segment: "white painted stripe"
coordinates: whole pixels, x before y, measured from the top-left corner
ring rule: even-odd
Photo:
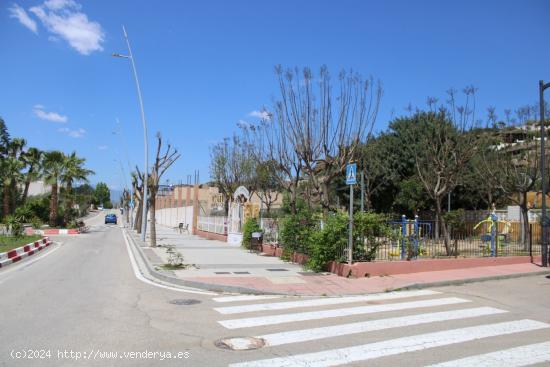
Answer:
[[[545,362],[550,362],[550,342],[534,344],[499,351],[460,359],[428,366],[432,367],[477,367],[481,366],[486,367],[499,367],[503,366],[510,367],[516,367],[527,366]]]
[[[470,301],[458,298],[451,297],[447,298],[435,299],[407,302],[389,304],[362,306],[350,308],[316,311],[298,313],[246,318],[217,321],[223,326],[229,329],[233,329],[250,327],[285,323],[310,320],[330,318],[390,311],[427,307],[465,303]]]
[[[273,299],[280,298],[283,296],[273,295],[243,295],[239,296],[230,296],[213,298],[214,301],[220,303],[235,302],[255,300],[260,300]]]
[[[351,323],[333,326],[299,330],[269,334],[255,337],[264,340],[266,346],[274,346],[322,339],[380,330],[438,322],[499,314],[506,313],[506,311],[490,307],[480,307],[476,308],[464,309],[415,315],[382,319],[372,320],[364,322]],[[236,350],[235,345],[242,345],[244,349],[248,349],[246,345],[239,343],[240,338],[232,338],[231,343]]]
[[[214,308],[217,312],[224,314],[233,314],[259,311],[278,310],[298,308],[331,305],[343,304],[359,302],[363,302],[387,300],[399,299],[411,297],[424,296],[430,296],[439,294],[439,292],[428,290],[415,290],[413,291],[395,292],[381,293],[362,296],[339,297],[331,298],[323,298],[306,300],[289,302],[283,302],[259,304],[225,307]]]
[[[138,251],[137,249],[132,250],[127,238],[127,234],[123,231],[121,231],[125,242],[127,251],[129,256],[132,269],[136,278],[141,281],[147,284],[166,289],[179,292],[196,294],[209,295],[211,296],[217,294],[213,292],[203,291],[194,288],[186,287],[187,288],[181,287],[169,286],[162,282],[158,281],[153,282],[153,281],[145,277],[142,273],[138,264],[139,261],[142,268],[146,268],[142,261],[137,254],[134,254],[133,250]]]
[[[456,329],[431,333],[416,335],[357,346],[278,358],[261,360],[232,364],[228,367],[327,367],[368,360],[409,352],[417,351],[497,336],[541,329],[550,327],[550,325],[542,322],[526,319],[522,320]]]

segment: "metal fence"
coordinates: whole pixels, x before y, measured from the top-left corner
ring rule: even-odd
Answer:
[[[227,217],[215,216],[199,216],[197,225],[199,230],[219,234],[227,234]]]
[[[263,232],[263,241],[266,243],[278,243],[279,233],[278,218],[261,218],[260,222],[260,226]]]

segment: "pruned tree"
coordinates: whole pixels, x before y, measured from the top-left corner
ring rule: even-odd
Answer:
[[[380,83],[375,83],[372,78],[366,80],[353,71],[341,71],[338,76],[338,89],[334,92],[330,74],[326,66],[321,67],[318,75],[314,77],[312,71],[306,67],[301,72],[297,69],[284,70],[278,65],[276,69],[281,97],[275,104],[275,116],[284,134],[288,148],[292,149],[305,174],[318,194],[320,203],[326,214],[331,207],[329,192],[330,184],[337,176],[342,174],[346,166],[355,155],[358,145],[370,137],[378,111],[382,90]]]
[[[162,153],[162,138],[160,133],[158,132],[156,136],[157,140],[157,147],[155,159],[153,163],[151,173],[148,178],[149,197],[148,197],[150,212],[150,236],[151,240],[150,244],[152,248],[156,246],[156,228],[155,209],[156,197],[161,179],[164,174],[176,160],[180,158],[181,154],[178,153],[177,149],[173,147],[170,143],[167,144],[166,149]]]
[[[412,118],[414,122],[424,134],[419,135],[417,143],[412,145],[414,152],[417,174],[425,189],[427,195],[435,203],[436,224],[441,224],[441,228],[444,239],[444,243],[447,255],[451,255],[450,238],[450,233],[443,216],[442,200],[460,184],[469,163],[476,152],[477,138],[474,134],[469,133],[474,124],[475,98],[475,89],[471,87],[464,88],[465,100],[464,105],[456,106],[456,93],[453,89],[448,91],[449,98],[448,102],[449,108],[438,107],[436,99],[428,99],[429,111],[417,111]],[[436,225],[436,237],[439,233]]]
[[[133,191],[135,207],[135,214],[134,218],[133,227],[138,234],[141,233],[141,229],[143,204],[143,187],[144,189],[143,182],[144,182],[143,175],[140,171],[136,165],[136,171],[131,173]]]
[[[277,187],[287,190],[289,194],[289,204],[291,212],[295,214],[297,210],[296,206],[299,184],[303,174],[303,163],[293,147],[289,133],[285,126],[284,119],[274,119],[273,114],[263,108],[261,112],[264,117],[258,125],[250,125],[246,124],[240,126],[243,132],[243,136],[250,150],[251,157],[257,162],[269,165],[272,170],[269,180],[273,180],[272,184]]]
[[[229,202],[236,189],[240,186],[246,186],[250,192],[254,192],[253,178],[256,162],[252,154],[251,147],[245,139],[238,135],[234,134],[232,138],[225,138],[223,141],[216,144],[210,148],[211,159],[210,168],[210,173],[212,181],[224,198],[224,209],[227,216],[229,206]]]

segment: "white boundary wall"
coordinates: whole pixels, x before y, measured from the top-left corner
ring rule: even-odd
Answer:
[[[178,227],[179,223],[183,223],[184,227],[189,223],[189,229],[191,232],[193,220],[193,206],[189,206],[185,207],[168,208],[160,209],[156,209],[155,216],[157,223],[170,227]]]

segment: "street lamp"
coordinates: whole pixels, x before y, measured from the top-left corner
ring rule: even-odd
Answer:
[[[546,216],[546,193],[545,170],[545,125],[544,108],[545,110],[544,101],[544,90],[550,87],[550,83],[544,84],[543,80],[539,80],[540,113],[541,129],[541,155],[540,159],[541,167],[541,180],[542,202],[541,224],[542,232],[541,240],[542,246],[542,267],[548,267],[548,232],[547,234],[548,219]]]
[[[122,55],[114,52],[111,56],[130,59],[136,85],[140,107],[141,117],[144,133],[144,150],[145,158],[144,181],[142,213],[142,219],[141,238],[144,243],[146,239],[147,217],[148,189],[148,143],[147,126],[144,111],[142,96],[136,68],[127,33],[124,26],[122,26],[125,39],[127,44],[129,55]]]

